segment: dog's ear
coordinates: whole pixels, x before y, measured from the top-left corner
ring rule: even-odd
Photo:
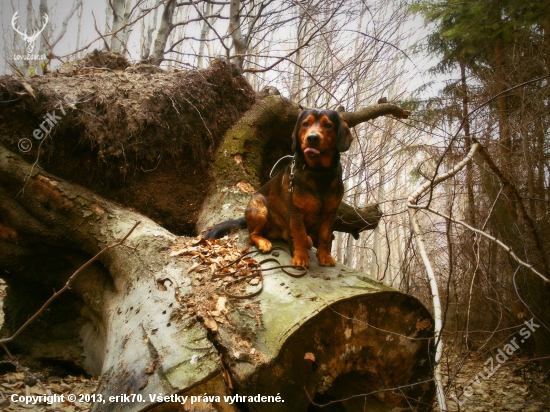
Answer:
[[[298,146],[299,147],[300,145],[299,138],[298,134],[301,127],[301,124],[308,111],[304,110],[305,111],[302,111],[296,123],[292,136],[292,145],[291,150],[292,148],[292,153],[295,153]]]
[[[337,148],[339,152],[346,152],[349,148],[353,139],[353,137],[348,126],[339,113],[336,114],[339,120],[339,124],[337,138]]]

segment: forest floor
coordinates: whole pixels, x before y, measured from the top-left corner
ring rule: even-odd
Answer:
[[[550,385],[544,383],[543,375],[536,364],[523,362],[520,358],[507,361],[487,380],[479,379],[479,384],[475,377],[484,372],[486,358],[471,358],[466,359],[458,374],[454,377],[447,403],[448,411],[473,412],[499,412],[503,411],[534,412],[550,411]],[[34,377],[41,377],[41,382],[23,372],[7,372],[0,376],[0,411],[53,411],[66,412],[91,411],[92,403],[86,401],[85,395],[93,395],[98,385],[98,379],[68,375],[61,377],[49,368],[40,371],[32,370]],[[45,389],[51,394],[64,395],[64,401],[49,405],[45,402],[39,402],[35,405],[11,401],[11,395],[24,396],[37,396],[45,394]],[[72,402],[66,400],[69,394],[76,395],[76,401]],[[453,356],[449,360],[453,366],[459,358]],[[456,397],[457,403],[452,397]]]
[[[550,411],[550,385],[544,383],[544,377],[538,365],[532,362],[526,362],[521,359],[509,359],[501,365],[494,359],[492,369],[487,357],[468,357],[452,381],[450,393],[447,397],[447,406],[449,411],[472,412],[499,412],[503,411],[536,412]],[[456,365],[459,360],[457,356],[451,356],[448,360],[451,365]],[[495,371],[489,378],[486,369]]]

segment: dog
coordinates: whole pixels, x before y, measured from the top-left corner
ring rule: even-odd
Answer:
[[[250,242],[264,253],[271,252],[272,246],[270,239],[283,239],[294,243],[292,264],[307,267],[309,263],[308,247],[316,246],[319,266],[334,266],[336,261],[330,254],[333,236],[332,231],[338,207],[343,197],[344,191],[340,153],[348,150],[353,139],[349,128],[338,112],[330,110],[320,110],[312,109],[303,111],[298,118],[292,137],[293,162],[282,169],[253,195],[246,208],[244,218],[222,222],[206,234],[204,238],[218,238],[228,233],[230,229],[238,227],[248,227]]]

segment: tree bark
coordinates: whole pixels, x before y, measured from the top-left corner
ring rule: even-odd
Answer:
[[[207,331],[194,317],[182,311],[177,298],[192,293],[189,280],[180,275],[186,269],[162,252],[175,242],[176,237],[142,215],[121,208],[80,187],[63,181],[32,167],[16,155],[0,147],[0,213],[4,224],[12,229],[14,234],[10,241],[2,240],[2,266],[13,271],[24,256],[17,256],[17,247],[43,243],[62,249],[80,250],[92,256],[104,247],[120,238],[138,221],[142,222],[126,242],[135,249],[120,247],[108,252],[101,260],[101,265],[83,273],[74,288],[83,301],[81,327],[83,366],[90,373],[101,376],[98,393],[106,396],[141,392],[148,402],[141,404],[96,404],[94,410],[139,410],[150,404],[147,394],[186,391],[219,375],[222,369],[217,350],[207,338]],[[197,354],[201,357],[196,365],[189,361]]]
[[[471,148],[471,141],[469,111],[469,101],[468,88],[466,76],[466,65],[460,60],[461,80],[462,108],[462,119],[465,137],[465,153],[469,152]],[[473,167],[471,163],[466,164],[466,179],[467,201],[466,222],[475,227],[475,215],[476,217],[475,203],[473,185]]]
[[[208,21],[207,22],[208,17],[206,17],[202,23],[200,35],[199,50],[198,54],[197,67],[200,70],[204,68],[204,60],[206,44],[209,30]],[[204,16],[209,16],[212,14],[213,9],[213,5],[210,3],[206,3],[203,10]]]
[[[141,38],[142,43],[141,50],[141,56],[140,58],[143,63],[148,60],[150,53],[152,44],[153,36],[156,26],[158,11],[160,0],[156,0],[152,21],[150,21],[147,30],[147,35]],[[142,23],[145,24],[145,22]]]
[[[50,59],[51,49],[49,43],[51,41],[50,26],[46,25],[40,36],[40,44],[38,54],[47,56],[48,61],[41,61],[36,69],[36,74],[43,74],[47,72],[47,67]],[[43,21],[43,16],[49,12],[48,9],[47,0],[41,0],[39,6],[39,22]]]

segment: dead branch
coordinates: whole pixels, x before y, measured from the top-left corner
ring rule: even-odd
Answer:
[[[345,120],[349,127],[353,127],[361,123],[386,115],[391,115],[400,119],[408,118],[410,111],[402,108],[395,104],[389,103],[383,103],[365,107],[355,112],[347,112],[342,114],[343,119]]]
[[[483,231],[475,228],[468,224],[462,221],[453,218],[445,214],[427,207],[422,209],[424,209],[453,222],[462,226],[498,244],[502,248],[519,264],[525,267],[541,278],[544,282],[550,282],[550,279],[549,279],[535,269],[533,265],[526,262],[520,259],[514,252],[511,247],[508,246],[498,239]]]
[[[475,142],[470,151],[464,159],[457,164],[449,171],[435,176],[433,180],[428,181],[423,184],[415,191],[409,196],[408,200],[409,204],[408,207],[415,207],[414,205],[416,204],[420,196],[426,192],[427,190],[432,189],[439,183],[453,176],[461,170],[467,163],[471,161],[476,152],[481,149],[481,145],[479,142]]]

